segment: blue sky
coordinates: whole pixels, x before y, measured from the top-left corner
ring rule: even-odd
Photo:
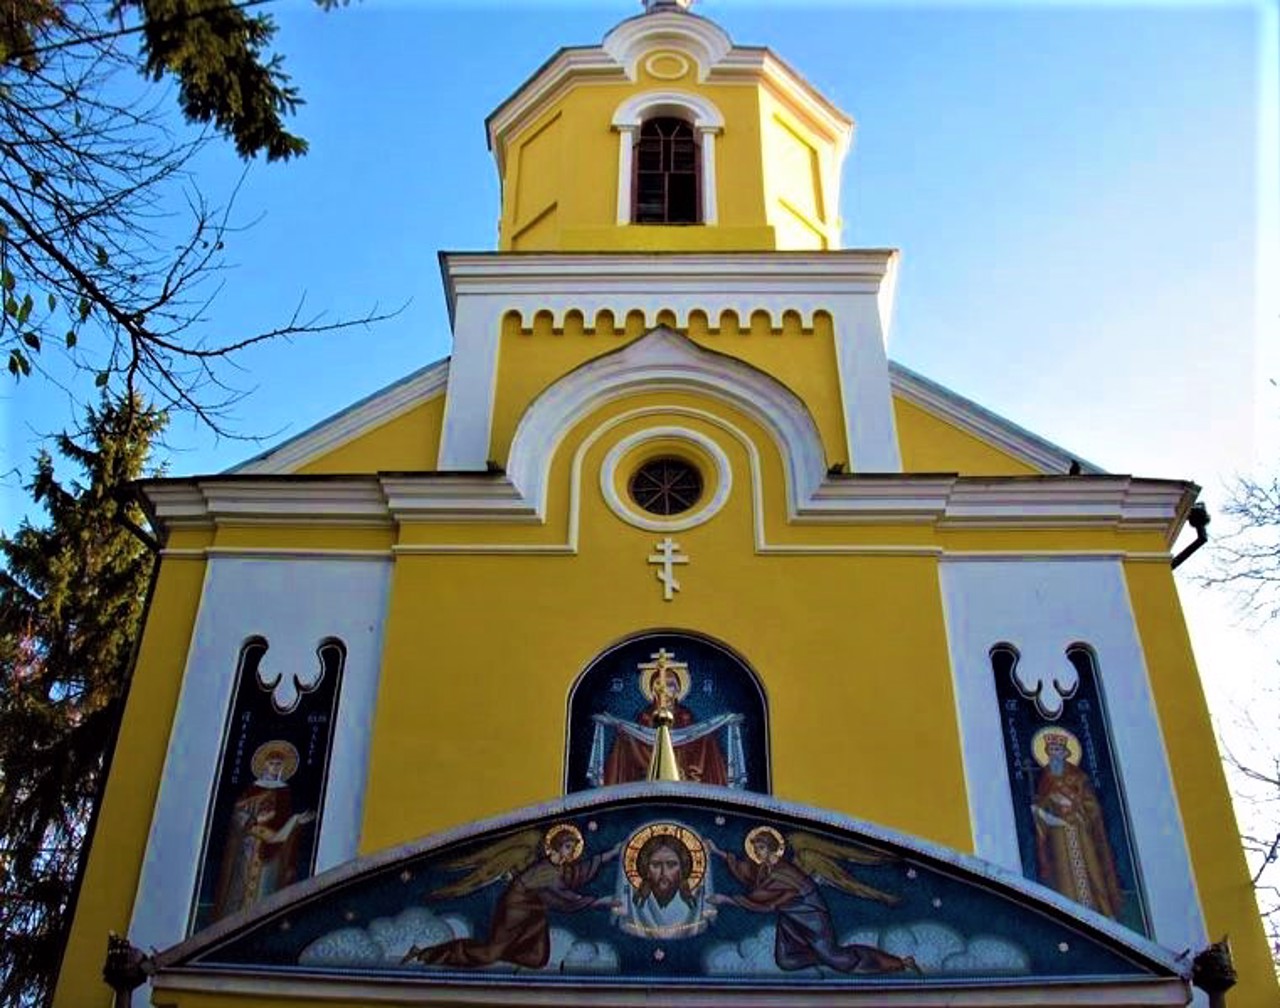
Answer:
[[[721,23],[738,42],[769,45],[858,121],[842,193],[846,244],[901,248],[904,262],[890,351],[895,358],[1111,470],[1212,481],[1253,461],[1259,208],[1259,53],[1264,7],[1246,4],[1156,6],[775,4],[706,0],[694,8]],[[301,0],[276,4],[280,50],[308,102],[295,121],[313,151],[299,162],[251,168],[238,194],[236,217],[253,226],[230,242],[233,268],[210,315],[212,331],[230,338],[284,320],[303,297],[306,309],[334,318],[405,305],[400,316],[373,329],[283,343],[243,355],[230,383],[253,392],[235,411],[233,427],[270,444],[448,351],[448,333],[435,251],[494,246],[499,192],[482,119],[559,45],[597,42],[611,25],[640,9],[628,0],[596,0],[563,6],[369,0],[327,15]],[[172,472],[217,471],[262,447],[213,437],[178,421],[171,432]],[[65,423],[68,399],[30,382],[11,400],[10,445],[20,459],[26,440]],[[227,198],[242,168],[224,145],[201,159],[201,183],[214,201]]]
[[[846,245],[900,247],[904,257],[889,353],[903,363],[1113,471],[1196,480],[1212,505],[1222,499],[1222,481],[1278,454],[1264,424],[1279,415],[1276,316],[1276,9],[1274,3],[940,5],[706,1],[695,6],[744,44],[767,44],[856,119],[858,127],[842,190]],[[233,427],[264,442],[219,440],[179,419],[170,430],[170,473],[219,471],[448,352],[449,338],[436,250],[494,247],[499,191],[482,119],[560,45],[596,43],[613,24],[641,9],[632,0],[595,0],[568,5],[367,0],[325,15],[303,0],[281,0],[278,46],[308,103],[295,120],[313,151],[295,164],[252,166],[239,191],[236,216],[252,226],[231,243],[231,269],[208,319],[226,339],[279,323],[305,298],[305,309],[334,318],[405,305],[398,317],[375,328],[272,345],[245,354],[227,380],[252,393],[235,408]],[[72,414],[67,395],[30,382],[0,388],[10,460],[28,458],[37,435],[66,426]],[[1270,664],[1230,623],[1221,600],[1187,599],[1212,695],[1225,652],[1233,669]],[[219,145],[200,160],[201,185],[215,202],[228,196],[242,170],[231,151]],[[0,527],[10,528],[25,499],[10,475],[0,487]]]

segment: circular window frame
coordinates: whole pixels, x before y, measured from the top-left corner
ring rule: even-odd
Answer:
[[[723,508],[731,489],[731,466],[722,448],[710,437],[684,427],[665,426],[645,429],[620,440],[607,453],[600,472],[602,494],[610,509],[626,523],[649,531],[664,532],[681,531],[705,523]],[[702,478],[703,491],[699,500],[687,510],[668,517],[646,511],[630,497],[629,486],[632,475],[643,465],[658,458],[675,458],[695,468]]]

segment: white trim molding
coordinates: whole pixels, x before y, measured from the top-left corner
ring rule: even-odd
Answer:
[[[607,454],[600,471],[601,490],[607,504],[616,515],[633,526],[656,532],[682,531],[705,523],[719,512],[728,499],[732,483],[732,468],[725,453],[714,440],[690,428],[676,425],[667,425],[646,428],[618,441]],[[619,465],[635,450],[652,441],[687,443],[695,446],[695,451],[709,460],[714,470],[711,493],[687,511],[668,518],[642,511],[634,503],[625,499],[617,492]]]
[[[1004,982],[999,986],[932,981],[927,987],[870,985],[864,990],[823,990],[818,986],[796,989],[726,987],[662,988],[660,1003],[675,1008],[945,1008],[1183,1008],[1187,1002],[1187,981],[1177,977],[1067,983]],[[260,971],[222,969],[167,969],[154,982],[154,989],[168,997],[199,993],[249,997],[252,1002],[297,1000],[308,1003],[461,1006],[484,1008],[503,1006],[569,1006],[573,1008],[650,1008],[657,999],[652,987],[558,987],[528,979],[519,987],[495,990],[496,985],[423,982],[422,978],[397,976],[339,980],[329,977],[275,977]]]
[[[1043,528],[1159,532],[1168,544],[1174,542],[1199,491],[1193,483],[1116,476],[978,478],[953,476],[823,476],[811,492],[800,496],[795,475],[788,475],[787,498],[791,522],[833,526],[845,524],[917,524],[921,526],[1012,531]],[[263,477],[223,476],[146,480],[138,483],[157,527],[164,536],[178,529],[215,529],[222,525],[291,525],[375,527],[389,530],[411,523],[543,524],[545,494],[544,454],[533,453],[531,442],[521,469],[526,491],[505,474],[398,474],[325,477]],[[392,546],[392,552],[573,552],[576,546],[576,516],[571,514],[568,536],[563,542],[515,543],[488,540],[467,544]],[[803,552],[808,548],[764,542],[759,477],[752,473],[758,552]],[[751,412],[783,451],[800,432],[784,433],[757,408]],[[841,545],[837,536],[831,544],[811,547],[821,553],[874,552],[876,548]],[[891,547],[917,554],[942,555],[945,551],[934,545]],[[681,407],[649,407],[645,415],[694,415]],[[1073,548],[1041,555],[1095,558],[1097,554]],[[214,545],[182,556],[210,556],[229,551]],[[963,555],[1008,559],[1007,551],[969,552]],[[697,410],[698,418],[729,429],[724,419]],[[733,436],[752,453],[756,445],[740,432]],[[1137,555],[1146,560],[1169,559],[1148,549]],[[230,549],[230,553],[262,555],[262,548]],[[1130,553],[1112,549],[1105,555],[1130,557]],[[573,494],[583,476],[575,470]]]
[[[661,326],[619,351],[588,362],[544,390],[525,412],[514,434],[508,460],[508,475],[526,498],[537,503],[539,514],[545,516],[548,477],[557,446],[576,423],[613,400],[644,391],[691,391],[731,405],[756,421],[771,434],[787,469],[788,501],[806,500],[815,493],[825,474],[823,449],[816,424],[803,402],[780,382],[746,363],[705,349],[672,330]]]
[[[996,414],[895,361],[889,361],[891,391],[910,403],[1047,475],[1066,474],[1073,462],[1078,463],[1082,473],[1093,475],[1103,474],[1104,470],[1055,444]]]
[[[442,253],[441,264],[454,327],[454,343],[438,465],[441,470],[484,471],[487,467],[502,319],[511,310],[528,319],[547,311],[558,326],[571,309],[590,319],[607,309],[619,320],[638,310],[648,326],[657,326],[659,312],[671,311],[677,326],[687,325],[691,312],[701,311],[714,320],[730,310],[743,320],[762,310],[777,320],[790,310],[810,326],[817,311],[828,313],[832,321],[841,391],[846,458],[836,460],[859,472],[899,472],[901,467],[889,385],[887,356],[888,302],[897,263],[896,251],[871,249],[816,253],[738,253],[602,254],[540,253],[521,255],[494,253]]]
[[[687,120],[695,127],[723,131],[725,122],[722,112],[708,99],[696,93],[672,90],[639,92],[625,99],[615,111],[611,124],[615,129],[627,128],[636,129],[647,119],[659,116],[674,116]]]

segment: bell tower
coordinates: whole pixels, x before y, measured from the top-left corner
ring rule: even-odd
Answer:
[[[620,23],[596,46],[563,48],[487,119],[488,136],[501,180],[502,204],[499,248],[503,251],[821,251],[840,247],[838,199],[841,169],[852,138],[853,122],[767,48],[736,46],[718,25],[689,11],[690,0],[644,0],[644,13]]]

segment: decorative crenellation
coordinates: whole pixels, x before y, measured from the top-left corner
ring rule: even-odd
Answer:
[[[503,321],[504,333],[518,332],[523,335],[578,335],[634,338],[658,326],[685,331],[691,336],[812,335],[816,332],[831,332],[832,316],[827,309],[811,304],[800,303],[793,306],[757,303],[753,305],[695,307],[689,304],[628,306],[626,302],[618,301],[608,305],[583,303],[579,306],[561,303],[539,308],[512,308],[506,312]]]

